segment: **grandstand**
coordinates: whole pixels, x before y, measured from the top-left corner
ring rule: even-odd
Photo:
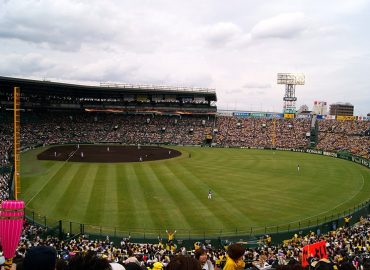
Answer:
[[[317,136],[312,128],[312,120],[306,118],[284,119],[282,114],[273,116],[255,117],[250,113],[248,118],[239,113],[232,117],[216,116],[217,110],[216,104],[217,98],[215,89],[116,84],[102,84],[98,86],[90,86],[4,77],[0,77],[1,93],[0,104],[3,111],[11,109],[13,105],[12,90],[15,85],[20,86],[22,90],[21,99],[23,111],[28,111],[22,116],[22,120],[30,123],[22,128],[29,128],[31,133],[43,128],[48,129],[48,122],[58,121],[60,130],[68,129],[69,121],[77,122],[79,131],[75,131],[75,136],[69,133],[70,138],[55,137],[60,138],[60,142],[77,141],[140,143],[162,143],[198,145],[204,143],[208,134],[208,142],[219,146],[252,147],[275,147],[308,148],[310,144],[308,134]],[[363,157],[369,157],[369,142],[366,131],[370,129],[367,121],[357,121],[354,117],[351,121],[318,120],[319,130],[319,139],[317,149],[329,151],[345,150]],[[42,142],[47,144],[59,142],[49,137],[47,130],[42,130],[38,133],[47,138],[38,138]],[[95,123],[94,139],[83,138],[83,134],[89,134],[89,127],[83,127],[89,123]],[[23,144],[28,141],[36,143],[35,139],[24,139]],[[43,124],[34,129],[32,123]],[[123,129],[131,124],[135,128]],[[140,125],[146,120],[147,126]]]
[[[315,153],[348,159],[369,168],[370,150],[369,121],[353,119],[343,121],[313,116],[284,119],[284,114],[261,113],[257,116],[249,113],[224,116],[217,113],[217,98],[215,89],[119,84],[102,84],[98,86],[91,86],[4,77],[0,77],[0,135],[2,139],[0,150],[1,159],[0,190],[1,200],[7,200],[11,194],[12,164],[12,112],[13,100],[12,91],[14,86],[19,86],[21,90],[21,149],[29,149],[37,146],[69,144],[103,143],[108,144],[139,145],[204,146],[230,148],[252,148],[295,151]],[[122,250],[135,249],[138,253],[155,252],[167,249],[156,246],[145,247],[130,243],[130,236],[120,244]],[[25,229],[26,237],[21,244],[31,245],[32,240],[46,229],[28,223]],[[83,234],[70,242],[69,251],[73,252],[80,250],[81,246],[87,247],[91,244]],[[283,250],[288,251],[288,245],[300,245],[306,241],[317,241],[321,239],[319,235],[315,235],[308,239],[301,235],[294,238]],[[109,249],[114,249],[109,241],[100,241],[95,246],[97,251],[109,255]],[[369,230],[369,220],[363,219],[362,227],[357,227],[353,230],[354,236]],[[369,213],[369,204],[364,200],[361,209],[345,211],[345,213],[355,212],[359,215]],[[48,238],[47,243],[52,243],[62,250],[61,244],[57,238]],[[121,261],[127,258],[127,253],[122,251],[113,255]],[[223,251],[216,251],[210,255],[214,263]],[[291,253],[286,259],[293,257],[298,260],[299,249]],[[363,246],[368,245],[368,237],[357,242]],[[261,257],[267,249],[260,249],[258,253]],[[334,220],[342,223],[342,214]],[[256,254],[251,253],[251,258],[256,261]],[[153,261],[145,261],[144,265],[151,265]],[[336,236],[348,232],[338,231]],[[60,231],[61,238],[67,236]],[[325,217],[323,224],[329,224]],[[64,233],[68,232],[64,224]]]
[[[61,83],[4,77],[0,77],[0,84],[2,88],[1,97],[1,105],[6,108],[12,107],[12,90],[15,85],[19,86],[22,90],[21,100],[23,109],[28,110],[44,109],[55,110],[73,110],[96,111],[131,113],[146,113],[193,114],[215,114],[217,110],[215,103],[217,100],[215,89],[199,88],[172,87],[139,85],[115,84],[102,84],[99,86],[91,86]]]

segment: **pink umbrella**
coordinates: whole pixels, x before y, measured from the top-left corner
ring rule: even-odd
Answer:
[[[6,268],[12,265],[12,258],[13,258],[21,236],[24,214],[24,201],[8,200],[10,201],[4,201],[1,203],[0,220],[0,240],[6,260],[5,270]]]

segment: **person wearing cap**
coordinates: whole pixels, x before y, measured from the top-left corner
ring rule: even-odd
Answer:
[[[56,266],[57,253],[56,252],[55,248],[48,246],[38,246],[30,248],[26,253],[25,256],[23,263],[23,269],[26,270],[54,270]]]

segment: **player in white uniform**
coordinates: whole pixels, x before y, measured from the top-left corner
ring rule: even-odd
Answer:
[[[212,199],[212,193],[211,189],[209,189],[208,194],[208,199]]]

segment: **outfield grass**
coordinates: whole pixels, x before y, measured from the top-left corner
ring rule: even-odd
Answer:
[[[200,148],[192,147],[172,147],[184,153],[181,157],[167,160],[137,163],[115,164],[95,164],[48,161],[38,161],[35,156],[46,148],[40,148],[24,153],[21,160],[22,176],[21,198],[25,200],[27,207],[51,219],[61,219],[81,223],[132,231],[144,229],[148,231],[162,231],[168,228],[184,233],[189,232],[248,232],[250,228],[291,224],[293,228],[300,222],[314,222],[319,218],[338,214],[368,199],[370,192],[370,170],[357,164],[339,159],[317,155],[291,152],[263,150]],[[214,191],[212,200],[207,199],[208,189]],[[299,163],[300,171],[296,171]]]

